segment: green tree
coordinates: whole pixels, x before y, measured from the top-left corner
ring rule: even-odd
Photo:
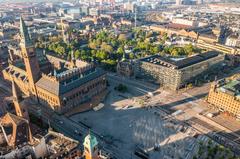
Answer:
[[[159,53],[160,50],[158,46],[153,47],[153,50],[152,50],[154,54]]]
[[[126,42],[127,40],[127,38],[125,34],[120,34],[118,38],[118,40],[122,42]]]
[[[166,43],[165,42],[168,38],[168,34],[166,33],[164,33],[162,37],[162,43]]]
[[[134,53],[131,52],[129,55],[129,59],[134,59]]]
[[[89,60],[90,59],[90,55],[88,51],[84,50],[81,50],[81,59],[85,61]]]
[[[117,49],[117,53],[122,55],[124,52],[124,48],[125,47],[121,46]]]
[[[123,93],[127,92],[128,90],[127,86],[122,84],[120,84],[114,88],[116,90]]]
[[[192,55],[194,52],[194,48],[192,44],[188,44],[184,46],[185,53],[188,55]]]
[[[171,56],[176,56],[174,57],[179,56],[178,50],[175,48],[171,50]]]
[[[91,55],[92,57],[96,57],[96,55],[97,51],[95,50],[91,50]]]
[[[108,54],[104,51],[102,50],[98,50],[96,54],[96,57],[101,60],[106,60],[108,58]]]
[[[118,44],[116,40],[115,39],[111,39],[110,43],[111,43],[113,47],[117,47]]]
[[[107,33],[108,32],[102,31],[100,32],[96,35],[97,40],[98,39],[102,39],[103,40],[107,38]]]
[[[104,60],[100,61],[102,62],[104,68],[111,71],[115,71],[115,70],[117,63],[115,60],[109,59]]]
[[[110,45],[104,42],[103,44],[102,42],[101,49],[102,50],[106,52],[111,53],[113,52],[113,47]]]
[[[179,55],[186,55],[184,48],[180,47],[178,47],[177,50]]]
[[[93,41],[88,44],[89,48],[93,49],[97,49],[97,44]]]
[[[77,49],[74,53],[75,58],[78,59],[81,57],[81,52],[78,50]]]
[[[66,50],[65,49],[64,47],[59,44],[55,50],[54,51],[59,54],[62,55],[64,55]]]

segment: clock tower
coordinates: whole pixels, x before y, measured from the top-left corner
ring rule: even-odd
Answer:
[[[21,52],[24,60],[26,72],[27,72],[27,76],[29,84],[29,89],[30,93],[37,97],[36,89],[35,84],[39,79],[40,77],[40,70],[38,60],[36,56],[34,44],[32,42],[29,35],[28,30],[24,21],[22,17],[20,19],[20,29],[21,43],[20,41]]]

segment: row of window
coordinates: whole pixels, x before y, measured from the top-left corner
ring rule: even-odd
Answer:
[[[39,91],[36,92],[38,92],[38,96],[46,102],[51,105],[57,105],[57,103],[58,103],[56,98],[50,96],[43,92]]]
[[[100,85],[105,84],[105,81],[103,80],[101,81],[99,81],[88,86],[81,90],[80,90],[74,94],[73,94],[65,99],[66,103],[67,102],[80,96],[84,96],[85,95],[91,90],[99,86]]]
[[[217,106],[221,107],[226,110],[235,114],[237,114],[238,113],[240,109],[240,105],[238,101],[237,103],[236,101],[222,96],[214,95],[210,95],[209,98],[209,102]]]

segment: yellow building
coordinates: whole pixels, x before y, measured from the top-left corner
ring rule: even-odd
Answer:
[[[240,49],[239,49],[232,47],[224,45],[217,43],[209,43],[199,39],[197,43],[197,47],[210,50],[214,50],[222,52],[226,54],[240,55],[238,54],[240,54]]]
[[[198,28],[193,28],[186,25],[176,24],[171,23],[173,24],[163,25],[153,25],[149,27],[149,29],[154,31],[159,32],[162,34],[166,33],[169,35],[173,35],[173,34],[186,37],[189,37],[196,40],[204,41],[204,42],[213,44],[218,42],[218,36],[217,32],[212,31],[210,28],[203,28],[202,30],[206,30],[206,32],[201,34],[201,29],[198,30]]]
[[[213,105],[217,108],[222,112],[227,112],[238,118],[240,118],[240,81],[238,80],[232,80],[228,82],[227,82],[224,80],[219,80],[221,81],[214,82],[211,86],[208,97],[207,101]]]

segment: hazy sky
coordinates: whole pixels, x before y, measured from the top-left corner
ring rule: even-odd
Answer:
[[[47,2],[56,1],[54,2],[59,1],[68,1],[73,2],[77,0],[0,0],[0,3],[7,2]],[[240,0],[225,0],[225,2],[240,2]]]
[[[70,0],[0,0],[0,3],[7,2],[39,2],[46,1],[44,2],[57,1],[72,1]]]

